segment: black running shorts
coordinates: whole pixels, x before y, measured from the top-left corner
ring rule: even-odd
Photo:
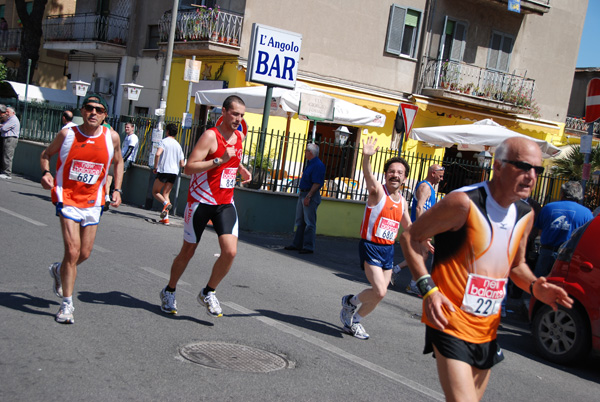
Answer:
[[[472,366],[482,370],[488,369],[505,359],[502,350],[499,346],[496,339],[490,342],[478,344],[467,342],[426,325],[426,333],[425,346],[423,354],[428,354],[434,352],[433,344],[443,356],[447,358],[462,361]]]

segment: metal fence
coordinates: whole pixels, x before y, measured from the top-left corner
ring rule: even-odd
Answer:
[[[264,150],[261,156],[257,151],[261,134],[258,129],[250,128],[243,146],[243,162],[253,174],[253,181],[246,186],[263,191],[297,193],[305,162],[304,152],[310,136],[305,133],[289,133],[274,131],[264,134]],[[479,166],[477,160],[442,158],[421,154],[400,154],[395,150],[381,147],[371,159],[372,168],[379,181],[384,181],[383,167],[386,160],[394,156],[403,156],[411,167],[408,179],[402,191],[407,200],[411,201],[415,185],[426,177],[429,166],[435,163],[445,167],[445,178],[439,185],[438,198],[460,187],[490,179],[491,169]],[[362,149],[352,144],[339,144],[334,141],[319,141],[319,156],[326,167],[326,181],[321,190],[321,196],[349,200],[366,200],[367,192],[362,170]],[[64,108],[43,104],[28,103],[25,116],[25,103],[0,99],[1,103],[13,106],[22,121],[21,139],[50,143],[62,126],[61,117]],[[149,160],[152,150],[152,132],[157,123],[155,119],[142,116],[109,116],[106,121],[116,130],[122,134],[125,122],[134,122],[140,142],[140,147],[135,163],[142,166],[149,166]],[[566,180],[549,174],[541,174],[532,195],[542,205],[559,199],[560,187]],[[207,127],[196,123],[189,129],[181,129],[181,119],[167,117],[164,124],[175,123],[179,128],[176,139],[181,144],[186,158],[190,154],[197,140]],[[588,182],[584,204],[592,210],[600,205],[600,187],[598,183]]]

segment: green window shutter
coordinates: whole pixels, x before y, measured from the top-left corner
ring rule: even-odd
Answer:
[[[446,25],[445,34],[450,36],[453,35],[454,31],[455,22],[451,20],[447,20]]]
[[[390,11],[385,51],[393,54],[400,55],[401,51],[406,15],[406,9],[403,8],[396,5],[392,5]]]
[[[406,14],[405,21],[405,25],[410,26],[416,28],[418,27],[418,25],[420,14],[419,12],[412,10],[408,10]]]

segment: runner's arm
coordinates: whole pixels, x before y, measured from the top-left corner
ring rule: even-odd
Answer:
[[[238,172],[240,173],[242,180],[241,184],[245,184],[251,181],[252,179],[252,175],[250,171],[240,162],[239,166],[238,167]]]
[[[43,188],[48,190],[53,188],[54,184],[54,179],[50,171],[50,159],[54,154],[58,153],[63,143],[67,133],[67,129],[63,129],[59,131],[55,138],[45,150],[41,153],[40,158],[40,167],[42,172],[46,172],[41,179],[41,184]]]
[[[118,190],[122,190],[122,184],[124,165],[123,158],[120,151],[121,150],[119,134],[115,131],[111,129],[110,132],[114,146],[113,162],[114,168],[114,175],[113,177],[114,189]],[[113,200],[110,205],[114,207],[118,207],[122,201],[121,196],[121,192],[117,191],[113,191],[113,194],[110,194],[111,199]]]
[[[435,235],[447,231],[455,231],[461,228],[465,223],[469,212],[470,204],[468,196],[460,191],[450,194],[441,201],[428,210],[417,220],[411,225],[410,229],[403,232],[401,236],[400,241],[404,256],[414,279],[419,283],[424,280],[433,285],[432,289],[424,295],[424,302],[423,311],[431,322],[439,329],[444,329],[448,321],[443,309],[446,308],[450,311],[455,311],[454,307],[447,297],[439,291],[429,276],[425,263],[426,254],[422,252],[422,242],[426,241]]]
[[[371,136],[366,139],[368,140],[363,140],[363,159],[362,164],[363,170],[363,174],[368,191],[367,205],[371,206],[376,205],[383,195],[384,192],[382,184],[377,181],[377,179],[373,173],[369,158],[376,153],[379,147],[376,147],[377,139]]]
[[[188,158],[184,171],[185,174],[190,175],[207,171],[217,166],[210,159],[209,161],[205,160],[208,154],[217,151],[217,143],[216,136],[213,130],[206,130],[201,136]]]
[[[510,273],[510,279],[514,282],[516,286],[529,293],[533,292],[533,296],[537,299],[551,306],[556,311],[558,308],[557,304],[563,305],[564,307],[571,308],[574,301],[570,298],[565,290],[555,285],[548,282],[545,277],[536,278],[526,262],[526,249],[529,231],[532,230],[533,220],[530,220],[526,231],[521,239],[518,251],[515,257],[513,266]]]

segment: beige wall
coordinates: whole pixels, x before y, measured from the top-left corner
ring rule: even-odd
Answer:
[[[302,2],[274,0],[247,0],[241,56],[247,57],[252,23],[256,22],[300,33],[303,37],[299,75],[332,83],[340,83],[384,92],[411,93],[418,67],[417,60],[397,57],[384,52],[386,33],[391,2],[372,0],[324,1],[308,0]],[[434,11],[430,35],[424,34],[421,39],[421,48],[432,57],[437,57],[445,15],[469,23],[464,61],[480,67],[486,67],[490,38],[493,30],[515,36],[515,42],[508,72],[535,80],[535,99],[541,109],[541,118],[563,122],[566,114],[581,34],[587,8],[587,0],[552,0],[550,11],[544,15],[512,13],[507,10],[506,4],[487,0],[407,0],[396,3],[424,11],[430,2]],[[428,21],[423,21],[423,30]]]
[[[564,122],[566,118],[581,37],[588,1],[584,0],[552,0],[550,12],[542,17],[530,16],[526,17],[523,24],[523,34],[517,38],[515,58],[516,65],[527,70],[527,76],[536,79],[535,98],[542,109],[542,118],[555,121]]]
[[[416,70],[416,59],[402,58],[384,52],[386,34],[391,2],[383,2],[376,0],[315,1],[247,0],[241,56],[247,57],[252,23],[259,23],[303,34],[299,73],[315,78],[373,88],[380,91],[396,91],[411,92]],[[423,10],[425,1],[404,0],[401,4]]]

